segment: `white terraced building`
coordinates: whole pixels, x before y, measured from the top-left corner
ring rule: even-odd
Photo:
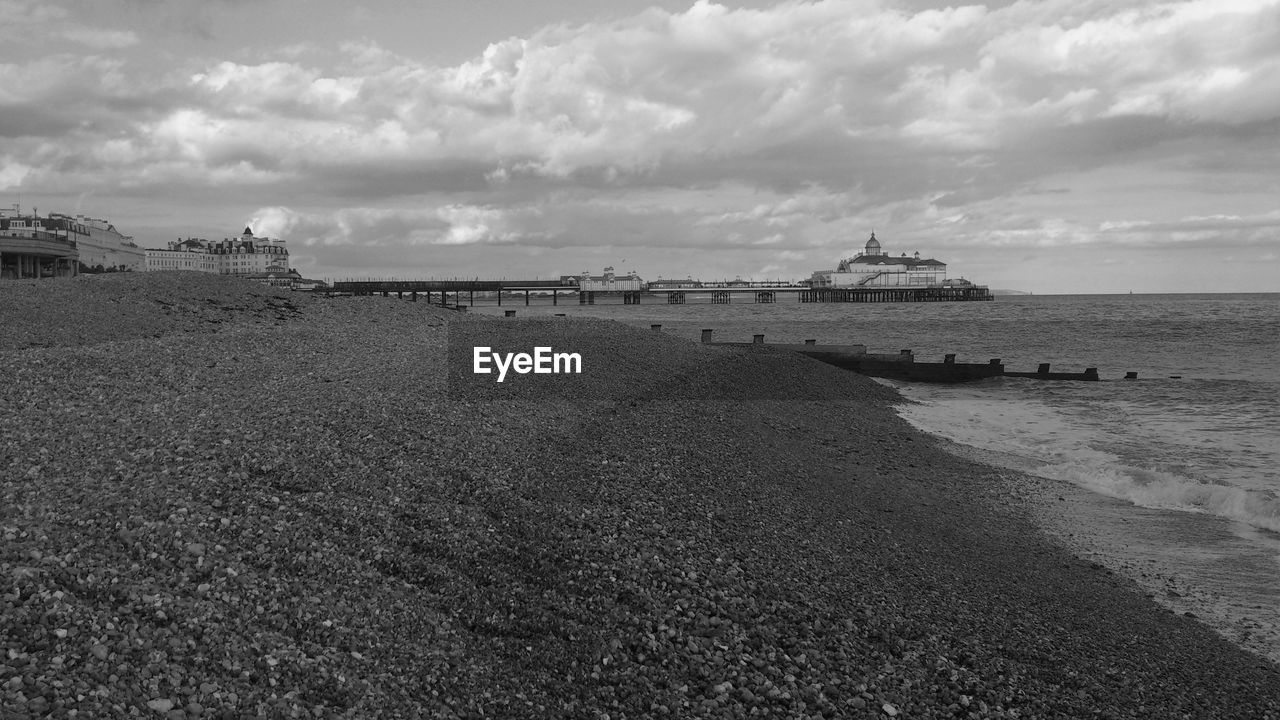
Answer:
[[[189,238],[168,243],[167,249],[146,249],[146,267],[147,271],[183,270],[236,275],[258,275],[276,273],[289,273],[289,254],[284,240],[254,236],[250,228],[246,227],[239,238],[227,238],[221,241],[211,241],[199,238]]]

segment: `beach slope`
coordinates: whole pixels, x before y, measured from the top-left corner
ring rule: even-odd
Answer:
[[[948,454],[893,414],[894,392],[857,375],[779,351],[704,346],[603,321],[472,317],[401,299],[311,297],[201,274],[157,273],[0,284],[0,702],[6,717],[788,717],[1280,718],[1280,677],[1275,666],[1230,644],[1194,620],[1163,610],[1133,585],[1049,541],[1014,504],[998,472]],[[580,374],[495,378],[470,374],[466,361],[478,341],[509,348],[555,347],[583,355]]]

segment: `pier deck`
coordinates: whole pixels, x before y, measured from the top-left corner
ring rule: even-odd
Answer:
[[[988,288],[979,286],[951,287],[899,287],[815,288],[805,285],[782,285],[771,283],[706,283],[691,287],[655,287],[642,290],[613,290],[583,289],[559,280],[473,280],[367,280],[334,282],[330,291],[355,295],[408,295],[415,301],[419,295],[425,295],[428,301],[438,292],[443,305],[451,293],[459,304],[464,296],[473,304],[476,292],[497,293],[500,305],[503,294],[525,294],[526,306],[532,293],[551,293],[554,304],[558,304],[558,294],[577,294],[579,304],[596,304],[597,300],[621,298],[622,304],[639,305],[647,299],[663,304],[679,305],[695,303],[728,304],[739,302],[768,304],[777,302],[789,295],[802,303],[880,303],[978,301],[994,299]]]

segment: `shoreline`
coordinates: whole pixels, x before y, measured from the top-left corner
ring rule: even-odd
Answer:
[[[1147,507],[1124,498],[1107,495],[1069,481],[1038,475],[1031,468],[1005,460],[998,451],[972,446],[907,421],[934,438],[956,457],[995,468],[1009,486],[1007,501],[1022,505],[1033,517],[1038,528],[1078,556],[1097,561],[1141,587],[1145,593],[1169,611],[1193,617],[1211,627],[1225,639],[1250,652],[1280,663],[1280,616],[1268,611],[1270,595],[1242,581],[1246,567],[1261,571],[1256,565],[1271,562],[1261,549],[1245,542],[1245,533],[1268,533],[1238,520],[1209,513]],[[1222,587],[1224,574],[1218,564],[1234,558],[1239,567],[1232,587]]]
[[[110,715],[132,708],[186,717],[309,712],[325,718],[397,713],[445,717],[778,716],[1037,717],[1128,716],[1263,717],[1280,713],[1277,666],[1239,649],[1197,622],[1166,612],[1133,585],[1068,552],[1037,529],[1028,512],[1003,503],[1000,472],[957,457],[895,415],[893,393],[859,376],[778,353],[713,349],[606,321],[480,319],[396,300],[300,298],[226,279],[163,275],[61,284],[38,302],[1,304],[47,312],[11,336],[50,346],[0,348],[0,369],[19,379],[4,388],[6,453],[0,609],[15,621],[0,668],[4,707]],[[512,389],[451,383],[444,346],[459,327],[516,345],[578,343],[588,359],[582,375]]]

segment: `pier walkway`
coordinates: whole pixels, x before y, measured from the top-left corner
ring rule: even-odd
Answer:
[[[699,286],[655,288],[644,290],[584,290],[559,280],[475,280],[378,280],[340,281],[333,283],[331,292],[359,295],[408,296],[414,301],[422,294],[429,303],[438,292],[440,305],[448,305],[451,293],[457,306],[465,296],[469,305],[474,305],[476,292],[496,294],[497,304],[502,305],[503,295],[524,295],[524,304],[529,306],[532,293],[551,294],[553,305],[557,305],[560,294],[577,294],[579,304],[594,305],[599,300],[620,297],[624,305],[639,305],[646,298],[667,304],[678,305],[706,302],[713,304],[729,304],[734,302],[775,303],[787,295],[793,295],[800,303],[847,303],[987,301],[994,299],[988,288],[982,286],[834,288],[814,288],[804,285],[784,285],[748,282],[704,283]]]
[[[467,294],[468,304],[475,305],[475,292],[497,293],[497,304],[502,305],[502,293],[524,293],[525,305],[529,305],[530,293],[551,293],[554,304],[558,304],[559,293],[578,293],[577,286],[567,285],[558,280],[382,280],[338,281],[333,283],[331,292],[342,293],[360,296],[381,295],[386,297],[394,293],[398,298],[408,295],[410,299],[416,301],[421,293],[429,303],[434,293],[439,293],[439,304],[448,305],[449,294],[453,293],[455,300],[453,304],[460,305],[463,294]]]

